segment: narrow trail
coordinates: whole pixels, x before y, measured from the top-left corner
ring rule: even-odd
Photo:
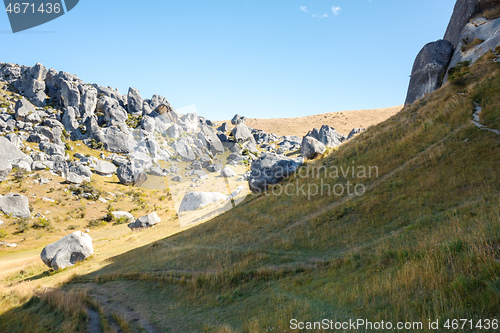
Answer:
[[[100,316],[98,312],[90,308],[87,308],[87,313],[89,320],[87,331],[89,333],[102,333],[102,331],[100,325]]]
[[[489,128],[485,126],[480,123],[480,114],[482,110],[482,109],[476,102],[475,104],[476,110],[473,115],[473,118],[472,123],[478,127],[479,129],[486,130],[490,131],[498,135],[500,135],[500,131],[493,129]]]

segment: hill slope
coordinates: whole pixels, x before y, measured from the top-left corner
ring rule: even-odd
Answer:
[[[175,332],[290,331],[290,320],[306,321],[363,319],[395,323],[399,321],[422,322],[425,328],[429,319],[439,319],[442,326],[447,319],[493,319],[500,311],[500,137],[471,123],[476,102],[482,109],[480,122],[487,127],[500,130],[500,64],[491,61],[500,55],[489,54],[471,68],[463,67],[453,80],[431,95],[365,132],[322,159],[308,163],[294,176],[281,185],[289,193],[271,193],[251,196],[234,209],[202,225],[112,258],[107,266],[84,276],[75,276],[57,291],[33,298],[19,309],[13,309],[0,316],[0,331],[15,331],[22,321],[27,328],[36,322],[44,322],[60,331],[67,327],[84,329],[86,321],[79,299],[101,310],[101,323],[115,322],[123,329]],[[343,185],[346,190],[350,184],[351,192],[357,189],[359,195],[335,195]],[[54,281],[54,276],[42,276],[37,281],[42,284]],[[93,264],[91,259],[79,264],[83,267]],[[323,186],[324,194],[312,194]],[[71,298],[73,303],[69,308],[64,304]],[[105,314],[119,314],[107,320]],[[479,331],[475,328],[463,331]]]
[[[247,119],[246,123],[249,127],[258,129],[268,133],[273,133],[279,135],[288,135],[305,136],[310,129],[315,128],[319,128],[323,125],[328,125],[334,128],[342,135],[348,135],[353,128],[367,128],[386,120],[400,111],[404,106],[395,106],[387,108],[367,110],[341,111],[302,117],[290,118],[257,119],[253,118]]]

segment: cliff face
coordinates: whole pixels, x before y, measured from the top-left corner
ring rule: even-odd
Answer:
[[[447,80],[447,70],[464,61],[474,62],[490,50],[494,50],[500,43],[500,21],[498,17],[500,12],[500,0],[457,0],[454,10],[443,39],[426,45],[418,54],[413,67],[405,105],[411,104],[437,89]],[[488,11],[493,13],[489,20],[485,18],[476,18]]]
[[[444,39],[452,43],[456,48],[460,41],[461,32],[470,19],[479,13],[481,9],[480,6],[480,0],[458,0],[455,5],[453,13],[444,36]]]

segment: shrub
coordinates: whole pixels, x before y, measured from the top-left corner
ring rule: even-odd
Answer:
[[[106,226],[107,224],[107,222],[102,219],[93,219],[88,222],[87,227],[92,228],[103,226]]]
[[[454,67],[448,70],[449,78],[449,80],[452,84],[457,86],[464,87],[466,84],[466,77],[469,73],[469,69],[470,63],[469,61],[465,61],[458,64]]]
[[[33,223],[32,227],[36,229],[41,229],[52,230],[52,226],[50,220],[46,218],[40,217],[38,220]]]
[[[115,218],[114,221],[114,225],[118,225],[127,223],[128,221],[129,223],[129,219],[125,216],[123,216],[119,218]]]
[[[131,128],[137,128],[140,123],[142,119],[142,115],[138,116],[134,116],[130,114],[128,114],[128,119],[126,120],[126,124]]]
[[[98,200],[100,196],[103,192],[93,187],[91,183],[87,182],[83,182],[82,184],[78,185],[72,185],[68,188],[73,194],[81,198],[85,198],[91,200]]]
[[[4,238],[7,234],[8,233],[4,230],[0,230],[0,239]]]
[[[19,233],[23,233],[29,229],[30,228],[30,224],[28,218],[22,218],[17,221],[16,232]]]

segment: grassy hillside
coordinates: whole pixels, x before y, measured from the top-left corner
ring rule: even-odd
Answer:
[[[428,97],[406,108],[385,122],[368,130],[323,158],[309,163],[281,187],[290,184],[289,193],[252,195],[234,209],[204,224],[183,232],[110,258],[106,265],[83,275],[70,276],[71,270],[92,265],[92,258],[63,272],[41,277],[35,281],[40,286],[55,284],[57,274],[66,274],[68,282],[47,294],[42,292],[20,307],[11,309],[0,316],[0,331],[23,331],[19,325],[24,322],[25,331],[40,320],[59,331],[84,329],[87,318],[82,308],[91,304],[101,311],[101,322],[106,332],[113,329],[176,332],[288,332],[292,318],[302,321],[365,319],[372,321],[420,321],[427,327],[428,319],[494,319],[500,311],[500,137],[492,132],[481,130],[471,123],[475,102],[482,107],[481,122],[488,127],[500,130],[500,64],[491,62],[500,53],[487,55],[473,67],[463,67],[459,80],[448,84]],[[340,185],[354,184],[365,190],[363,195],[328,195],[327,188],[340,190]],[[336,175],[335,169],[356,168],[356,174]],[[70,292],[75,303],[69,307],[62,306]],[[324,187],[324,194],[308,195],[308,189],[313,190]],[[18,297],[19,304],[30,298]]]

